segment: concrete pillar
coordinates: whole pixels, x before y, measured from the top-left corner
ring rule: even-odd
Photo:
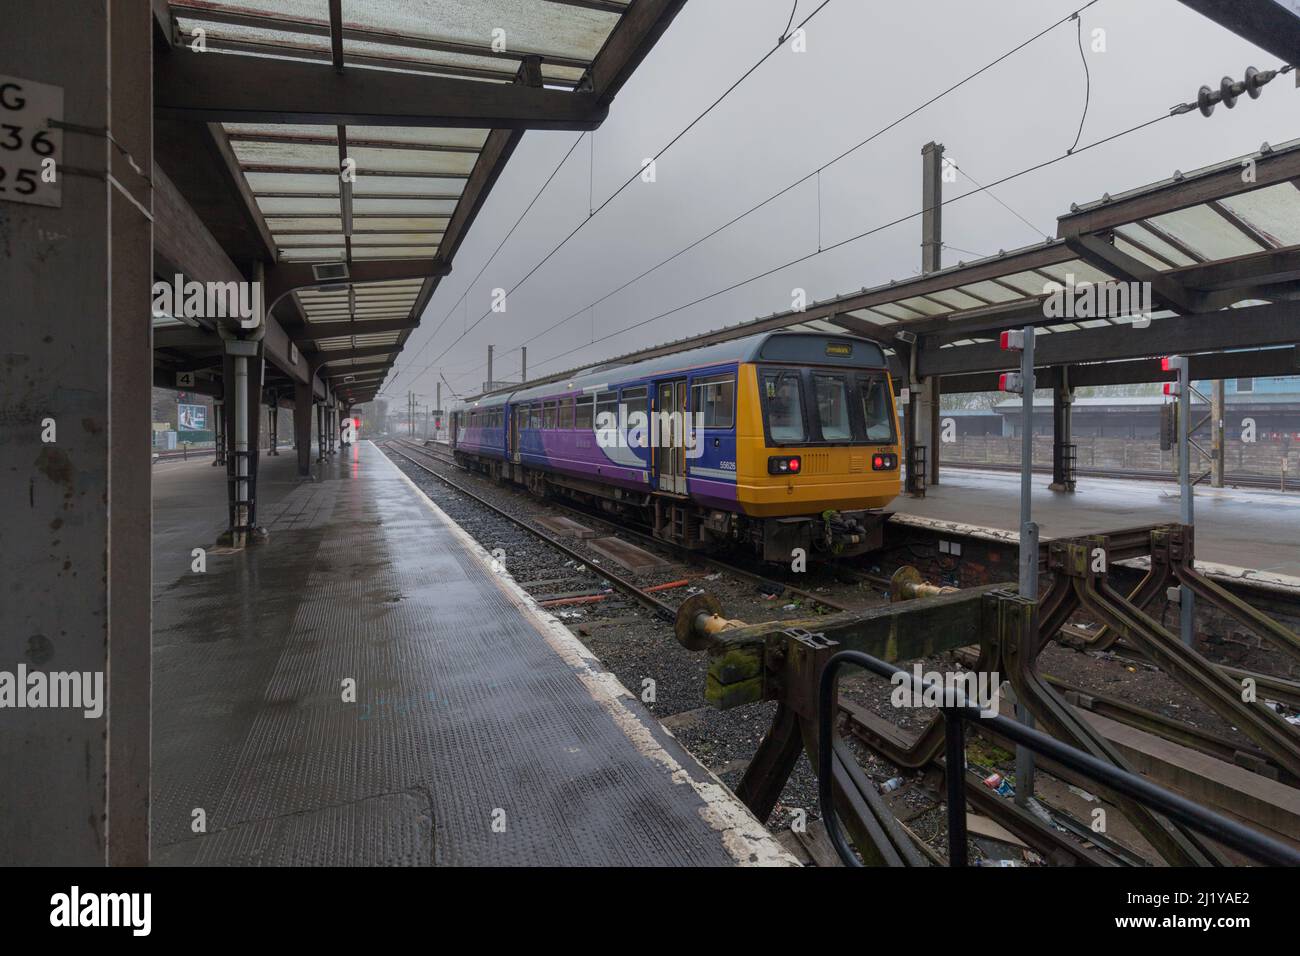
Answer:
[[[1050,490],[1071,493],[1075,492],[1075,448],[1072,437],[1072,408],[1074,393],[1069,384],[1069,367],[1053,367],[1052,371],[1053,473]]]
[[[1220,488],[1224,486],[1226,456],[1226,435],[1224,427],[1225,410],[1225,382],[1221,378],[1212,382],[1211,409],[1212,458],[1211,465],[1213,487]]]
[[[297,460],[297,472],[300,477],[308,477],[311,473],[311,437],[313,397],[311,384],[296,383],[294,397],[294,437]]]
[[[78,125],[54,136],[59,205],[17,203],[13,181],[0,201],[5,254],[0,256],[6,362],[0,377],[0,430],[5,508],[0,511],[0,570],[6,594],[0,601],[0,670],[16,680],[20,666],[31,674],[81,674],[77,705],[0,710],[0,865],[145,865],[149,857],[151,550],[151,193],[146,178],[152,166],[152,13],[146,0],[5,0],[0,59],[5,75],[61,89],[62,121]],[[105,129],[143,172],[107,140]]]
[[[316,411],[317,441],[317,461],[324,461],[326,454],[325,431],[324,419],[325,409],[323,404],[316,404]]]

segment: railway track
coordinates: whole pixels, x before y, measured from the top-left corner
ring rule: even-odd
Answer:
[[[984,813],[1052,860],[1079,865],[1130,865],[1135,855],[1121,845],[1107,846],[1092,840],[1092,847],[1079,845],[1067,811],[1044,804],[1058,826],[1050,826],[1010,802],[995,795],[988,799],[978,776],[967,781],[973,801],[972,808]],[[572,515],[604,533],[670,555],[685,566],[710,569],[781,593],[797,596],[834,611],[853,610],[851,606],[833,598],[766,578],[742,567],[685,549],[563,502],[547,498],[544,508]],[[1060,691],[1089,697],[1092,708],[1114,719],[1233,764],[1237,752],[1259,757],[1249,745],[1241,745],[1214,732],[1177,722],[1117,698],[1101,696],[1062,681],[1054,680]],[[455,490],[515,524],[580,563],[591,558],[530,523],[537,515],[513,515],[442,471],[458,466],[447,447],[398,439],[387,442],[388,449]],[[631,579],[603,568],[594,572],[654,612],[655,616],[668,623],[675,619],[675,608]],[[888,578],[845,566],[852,578],[888,588]],[[856,717],[850,708],[842,708],[846,730],[852,734]],[[1269,767],[1268,760],[1257,760],[1258,767]],[[931,768],[943,769],[941,760]],[[1056,828],[1063,825],[1070,835]]]
[[[1128,480],[1158,481],[1172,483],[1177,483],[1177,476],[1161,471],[1094,468],[1076,468],[1074,473],[1079,477],[1092,477]],[[1224,480],[1225,487],[1258,488],[1293,492],[1300,491],[1300,483],[1293,479],[1287,480],[1284,488],[1281,476],[1275,477],[1241,474],[1226,474]],[[1020,473],[1020,464],[964,462],[943,461],[940,467],[968,470],[977,470]],[[1034,466],[1034,474],[1051,474],[1051,468],[1046,466]]]
[[[735,564],[697,553],[671,542],[667,542],[564,502],[548,499],[545,503],[547,507],[576,516],[590,524],[599,525],[611,535],[653,549],[668,553],[683,564],[706,568],[736,577],[758,586],[770,588],[772,592],[795,596],[820,605],[831,611],[851,611],[853,607],[820,594],[769,578]],[[458,467],[450,453],[440,448],[431,448],[403,440],[397,440],[405,449],[423,454],[448,466]],[[443,475],[433,472],[436,476],[479,501],[484,499]],[[881,578],[876,582],[888,587],[888,579]]]
[[[582,552],[572,547],[557,536],[549,533],[499,507],[460,483],[428,467],[403,449],[416,450],[405,443],[387,442],[386,447],[447,485],[559,551],[569,558],[584,565],[589,564],[590,558]],[[672,623],[675,619],[677,609],[644,589],[628,577],[603,567],[598,574],[607,580],[617,589],[626,594],[651,611],[662,620]]]

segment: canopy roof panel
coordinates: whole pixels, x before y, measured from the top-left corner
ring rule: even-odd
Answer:
[[[284,318],[291,339],[328,351],[313,326],[337,328],[340,321],[382,321],[393,327],[383,334],[400,349],[525,128],[594,130],[611,100],[686,0],[292,0],[174,0],[159,17],[172,48],[155,61],[155,107],[165,119],[204,122],[247,207],[247,224],[229,226],[221,236],[243,244],[230,258],[247,262],[251,236],[268,265],[268,283],[277,289],[297,289],[290,298],[301,328]],[[306,288],[304,267],[336,263],[354,292],[340,297]],[[199,215],[221,228],[234,221],[208,191],[210,215]],[[370,283],[401,273],[402,262],[414,284]],[[269,276],[277,265],[291,267],[283,281]],[[353,391],[356,401],[374,394],[375,388]],[[404,310],[405,327],[396,327],[394,317]]]

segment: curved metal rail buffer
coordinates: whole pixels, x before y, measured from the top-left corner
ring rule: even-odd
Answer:
[[[1099,535],[1051,542],[1048,548],[1048,566],[1055,580],[1042,602],[1041,620],[1034,657],[1076,610],[1085,610],[1148,657],[1166,673],[1239,729],[1293,776],[1300,770],[1300,734],[1261,700],[1243,701],[1243,686],[1128,599],[1110,588],[1105,570],[1115,558],[1111,536]],[[1169,554],[1166,529],[1152,529],[1152,543],[1161,542],[1159,549],[1153,547],[1153,575],[1159,575],[1155,554]],[[1181,560],[1172,565],[1174,575],[1186,574],[1211,588],[1218,588],[1193,570],[1180,570]],[[1274,633],[1274,642],[1285,648],[1289,644]],[[1182,539],[1190,545],[1190,534]],[[1189,533],[1189,528],[1174,527]]]
[[[1008,677],[1019,699],[1052,735],[1081,752],[1131,773],[1131,769],[1116,749],[1076,715],[1062,697],[1037,674],[1036,660],[1041,644],[1036,605],[1006,586],[995,584],[949,593],[911,587],[910,592],[934,595],[892,605],[812,619],[751,625],[725,618],[715,597],[698,594],[680,607],[676,622],[677,639],[690,650],[706,650],[710,657],[704,697],[720,710],[768,699],[779,702],[774,721],[750,763],[736,793],[761,820],[768,818],[801,752],[817,766],[816,722],[818,718],[817,677],[828,658],[837,651],[857,650],[889,662],[914,660],[976,644],[981,654],[976,670]],[[856,845],[870,863],[890,865],[919,862],[916,850],[843,744],[837,743],[831,764],[834,801]],[[1223,865],[1224,857],[1192,831],[1120,792],[1101,787],[1104,796],[1125,814],[1166,861],[1183,865]],[[881,735],[867,743],[892,762],[907,767],[921,767],[938,758],[946,739],[938,717],[910,746]]]
[[[1149,528],[1150,567],[1147,573],[1126,599],[1136,608],[1145,611],[1172,586],[1182,584],[1190,588],[1198,600],[1220,610],[1291,658],[1295,662],[1300,663],[1300,637],[1277,621],[1255,608],[1195,569],[1194,526],[1173,524]],[[1119,632],[1107,625],[1090,638],[1071,637],[1070,643],[1096,650],[1108,649],[1120,636]]]

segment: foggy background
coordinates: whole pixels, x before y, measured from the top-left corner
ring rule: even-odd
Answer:
[[[495,380],[519,380],[519,345],[527,343],[529,378],[548,375],[638,348],[790,309],[793,288],[805,288],[809,302],[915,275],[920,265],[920,216],[618,335],[618,331],[921,208],[921,146],[934,139],[963,172],[945,186],[945,200],[1066,152],[1075,139],[1086,94],[1076,23],[1065,23],[999,65],[713,238],[590,310],[581,309],[829,160],[1084,4],[1084,0],[928,0],[904,4],[833,0],[806,25],[807,52],[795,53],[788,42],[657,161],[655,183],[633,182],[509,298],[505,313],[492,313],[460,338],[491,306],[493,288],[511,289],[560,241],[776,43],[790,19],[792,0],[691,0],[613,103],[608,119],[594,134],[528,131],[488,199],[379,396],[399,408],[413,390],[431,405],[440,375],[461,395],[476,393],[486,378],[486,346],[496,345]],[[985,193],[946,205],[943,211],[944,267],[1054,237],[1057,216],[1082,203],[1300,136],[1300,91],[1288,75],[1231,109],[1175,117],[991,190],[1016,215]],[[1091,100],[1079,147],[1166,113],[1225,75],[1241,79],[1247,66],[1275,69],[1277,59],[1172,0],[1101,0],[1082,13],[1084,51],[1091,75]],[[577,139],[576,148],[481,278],[472,280]],[[816,9],[820,0],[799,0],[795,25]],[[1096,28],[1105,29],[1106,52],[1092,52]],[[444,384],[443,407],[454,403]]]

